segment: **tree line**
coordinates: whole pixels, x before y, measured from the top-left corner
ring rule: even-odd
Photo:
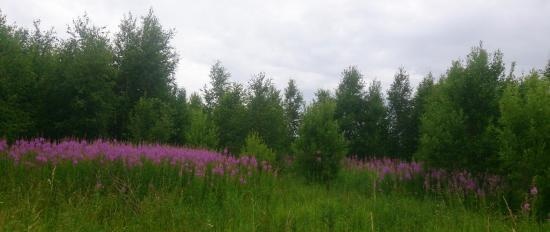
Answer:
[[[550,210],[550,63],[543,69],[516,77],[513,63],[507,72],[501,51],[489,53],[481,45],[474,47],[464,61],[453,61],[447,72],[437,78],[430,74],[426,75],[415,90],[411,85],[405,68],[399,68],[389,89],[384,92],[379,81],[366,82],[358,67],[351,66],[343,70],[337,90],[318,90],[313,101],[307,105],[295,81],[291,79],[282,92],[265,73],[257,73],[245,85],[231,80],[231,73],[218,61],[210,68],[210,81],[200,92],[189,95],[175,84],[174,75],[179,57],[171,43],[175,32],[163,27],[151,9],[145,16],[138,17],[128,14],[123,19],[112,39],[104,28],[93,25],[87,16],[75,19],[68,29],[68,38],[61,39],[51,30],[41,30],[38,20],[31,31],[8,23],[0,13],[0,136],[12,141],[20,138],[43,137],[55,140],[70,137],[85,139],[101,138],[147,142],[165,143],[213,149],[236,155],[243,153],[256,155],[262,159],[280,163],[287,156],[294,156],[308,177],[325,181],[333,178],[339,167],[339,160],[346,155],[360,158],[387,157],[421,160],[431,166],[482,173],[488,172],[501,174],[509,179],[511,194],[518,203],[526,189],[535,185],[546,199],[539,201],[541,212]]]

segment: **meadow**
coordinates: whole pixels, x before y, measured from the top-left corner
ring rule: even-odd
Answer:
[[[504,184],[498,176],[473,176],[467,172],[447,172],[443,170],[425,168],[421,163],[400,161],[396,159],[381,159],[361,160],[347,157],[343,162],[343,169],[330,185],[307,182],[294,172],[291,158],[276,165],[258,161],[252,156],[235,157],[211,151],[161,145],[135,145],[119,142],[98,140],[90,142],[69,140],[53,143],[43,139],[20,140],[9,146],[4,140],[0,142],[0,231],[7,231],[550,231],[550,223],[536,221],[529,209],[510,209],[500,189]],[[536,197],[536,190],[529,193],[532,198]]]
[[[290,28],[254,7],[245,11],[277,23],[277,29],[293,29],[284,33],[273,33],[267,27],[256,33],[248,26],[236,27],[231,8],[192,4],[204,9],[213,24],[228,22],[233,26],[201,27],[198,20],[182,20],[184,15],[170,4],[170,11],[179,14],[172,18],[158,17],[152,7],[145,12],[134,11],[143,6],[116,4],[134,12],[121,11],[118,27],[113,24],[114,10],[89,9],[110,14],[108,18],[95,15],[47,14],[74,18],[61,28],[49,28],[63,20],[36,19],[29,29],[30,18],[49,11],[38,3],[39,11],[0,11],[0,231],[550,231],[550,61],[543,57],[530,56],[545,50],[544,46],[505,45],[515,38],[493,39],[489,48],[481,41],[460,57],[457,50],[492,33],[438,37],[446,22],[437,20],[436,28],[421,27],[440,40],[452,41],[437,47],[425,41],[414,46],[419,30],[406,30],[395,37],[393,20],[375,20],[381,24],[374,28],[346,12],[335,36],[330,36],[333,9],[325,11],[316,0],[308,10],[322,9],[319,34],[310,27],[294,30],[303,23],[291,23]],[[360,29],[378,38],[396,38],[400,40],[361,39]],[[521,12],[503,14],[508,24],[509,15],[530,15],[520,6]],[[5,14],[17,15],[24,12],[24,21],[14,21]],[[512,50],[510,57],[493,45]],[[526,25],[547,20],[519,20]],[[185,22],[185,28],[172,28],[175,22]],[[85,4],[68,4],[85,12]],[[447,57],[456,57],[445,66],[440,62]],[[385,28],[393,29],[388,35],[379,34]],[[229,13],[212,14],[216,8]],[[248,52],[243,48],[261,44]],[[308,41],[303,32],[316,38]],[[223,53],[224,46],[232,49],[230,53]],[[307,41],[307,46],[292,43]],[[160,23],[170,19],[168,27]],[[236,41],[226,35],[238,35]],[[522,50],[528,57],[517,56]],[[397,17],[408,22],[410,17]],[[206,40],[207,47],[198,46]]]

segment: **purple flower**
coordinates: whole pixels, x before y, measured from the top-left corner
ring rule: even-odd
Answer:
[[[6,140],[0,139],[0,153],[6,151],[8,147],[7,142]]]
[[[144,161],[149,161],[156,164],[168,164],[180,169],[180,173],[185,172],[192,172],[197,176],[204,176],[211,168],[212,173],[216,175],[224,175],[228,172],[231,176],[252,175],[257,171],[262,171],[271,174],[275,174],[269,162],[259,166],[257,161],[254,157],[244,156],[237,158],[213,151],[201,149],[194,149],[156,144],[144,144],[136,145],[114,141],[97,140],[92,142],[80,141],[72,139],[67,139],[56,142],[51,142],[41,138],[37,138],[30,140],[19,140],[15,142],[13,146],[8,149],[7,145],[4,140],[0,140],[0,151],[7,151],[9,157],[19,164],[20,160],[33,165],[41,165],[47,163],[56,163],[68,161],[74,165],[78,165],[81,161],[92,160],[97,160],[101,163],[116,161],[120,161],[129,167],[142,166]]]
[[[500,189],[501,183],[501,179],[499,176],[487,174],[476,176],[469,172],[464,170],[460,171],[449,172],[443,169],[431,169],[423,168],[421,162],[409,162],[396,159],[385,158],[379,159],[362,160],[355,157],[345,158],[343,163],[346,168],[356,171],[363,171],[370,172],[377,175],[379,180],[389,177],[389,181],[398,182],[393,185],[398,186],[399,182],[407,182],[419,180],[423,181],[423,186],[426,191],[447,191],[452,193],[472,195],[479,198],[494,194]]]
[[[530,211],[530,204],[526,202],[522,205],[522,209],[525,213],[526,212]]]
[[[217,175],[222,176],[224,175],[224,171],[223,167],[219,166],[217,166],[213,168],[212,172]]]
[[[538,190],[536,186],[533,186],[530,190],[530,194],[534,196],[538,194]]]

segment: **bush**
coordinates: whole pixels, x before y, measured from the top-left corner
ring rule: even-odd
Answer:
[[[330,181],[336,177],[340,169],[342,159],[346,153],[346,142],[343,136],[340,132],[337,122],[334,118],[335,104],[333,101],[319,101],[308,107],[304,116],[303,123],[299,131],[300,136],[296,142],[295,146],[297,154],[296,161],[299,170],[308,180],[324,182],[329,186]]]
[[[511,196],[516,205],[525,203],[526,199],[532,198],[532,202],[526,202],[533,205],[539,217],[547,217],[550,210],[550,107],[550,80],[544,79],[536,73],[533,73],[520,83],[512,83],[505,90],[500,103],[501,116],[498,136],[500,144],[500,157],[503,167],[503,173],[507,174],[508,179],[511,183]],[[535,185],[537,189],[537,194],[528,193]],[[535,199],[526,195],[536,195]]]
[[[271,163],[275,162],[275,156],[276,158],[275,152],[267,146],[256,132],[252,132],[246,137],[244,146],[242,147],[241,151],[241,155],[250,155],[255,157],[259,161],[267,161]]]
[[[208,120],[207,115],[200,109],[191,109],[190,127],[185,133],[185,138],[188,146],[195,147],[215,149],[218,144],[218,136],[217,138],[218,131],[217,127],[212,123]]]
[[[492,55],[480,46],[473,48],[465,62],[455,61],[452,66],[434,87],[433,91],[426,104],[426,110],[422,116],[420,128],[420,142],[416,158],[426,161],[429,165],[448,169],[460,170],[464,169],[476,173],[494,172],[499,170],[498,155],[498,146],[494,130],[499,114],[499,102],[504,66],[501,53],[497,51]]]
[[[16,107],[14,107],[4,101],[0,99],[0,138],[5,137],[7,140],[12,142],[21,137],[25,135],[25,133],[32,130],[33,124],[32,120],[29,114],[21,110]]]
[[[132,139],[135,142],[152,142],[167,143],[171,136],[173,128],[172,115],[169,107],[159,99],[153,98],[147,99],[142,97],[136,104],[130,116],[130,120],[128,128]]]
[[[421,117],[420,140],[421,145],[417,151],[415,158],[424,161],[430,166],[439,167],[443,167],[451,169],[460,169],[468,166],[469,164],[465,158],[469,155],[465,153],[463,147],[466,142],[463,135],[464,127],[464,116],[462,111],[454,109],[448,97],[444,95],[440,89],[436,89],[433,94],[428,98],[430,102],[426,107],[427,113]]]

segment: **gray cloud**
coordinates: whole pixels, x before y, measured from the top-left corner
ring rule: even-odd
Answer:
[[[173,43],[182,57],[176,76],[178,84],[191,91],[197,91],[208,82],[208,69],[219,58],[232,74],[234,80],[244,84],[254,73],[265,71],[282,90],[289,78],[295,78],[308,99],[317,88],[335,88],[339,80],[341,71],[349,65],[357,65],[368,80],[377,79],[387,88],[393,79],[393,75],[399,66],[404,66],[410,73],[414,85],[427,73],[431,71],[436,75],[443,74],[452,61],[465,57],[471,47],[482,41],[489,50],[502,49],[506,63],[517,61],[517,72],[527,72],[533,68],[542,68],[550,56],[550,21],[546,18],[550,10],[550,2],[542,0],[508,1],[436,1],[363,1],[359,0],[333,1],[310,0],[300,1],[219,1],[209,0],[197,1],[97,0],[79,1],[59,0],[55,1],[19,0],[2,4],[2,10],[12,22],[29,27],[34,19],[41,19],[44,27],[54,27],[62,35],[72,19],[86,12],[95,24],[106,26],[111,32],[115,32],[122,15],[130,11],[135,15],[143,15],[149,7],[153,8],[165,27],[175,29],[177,33]]]

